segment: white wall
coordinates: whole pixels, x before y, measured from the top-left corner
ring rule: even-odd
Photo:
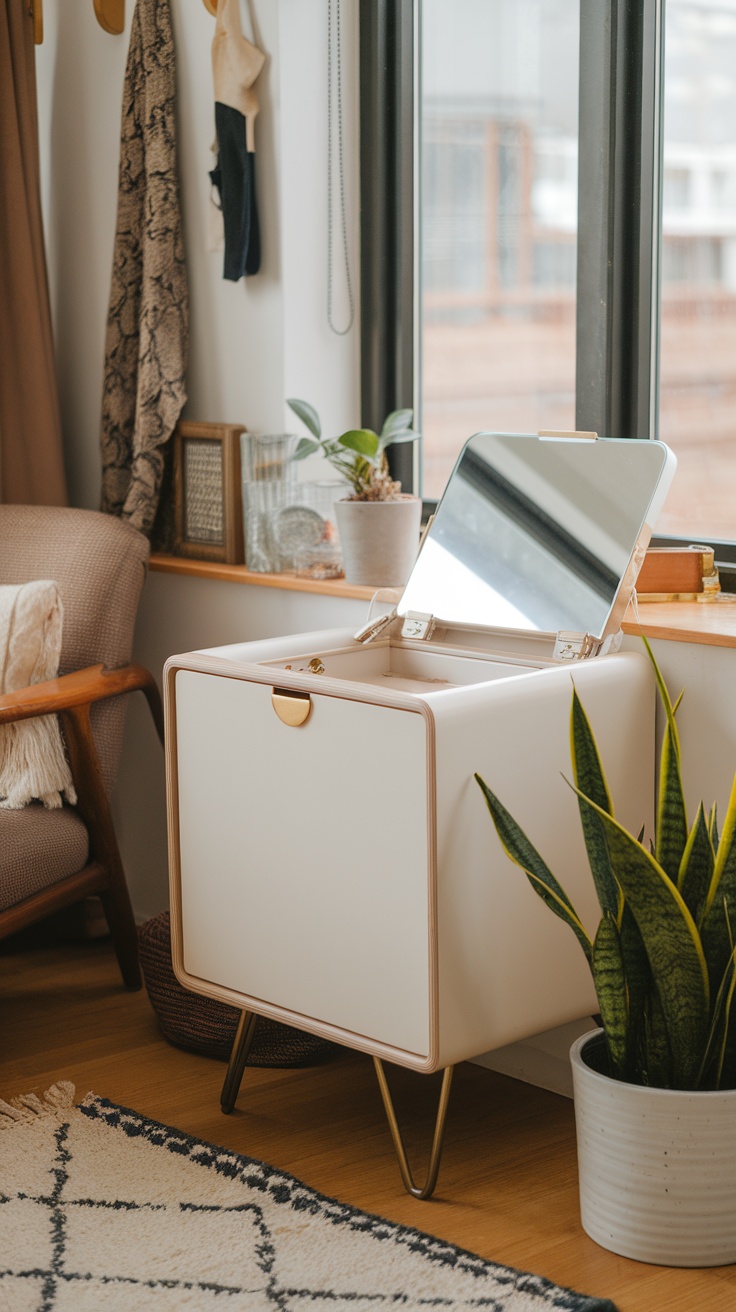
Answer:
[[[295,423],[284,403],[287,396],[306,397],[319,408],[326,431],[340,431],[359,420],[359,332],[337,337],[327,326],[327,0],[253,0],[260,44],[269,56],[258,83],[261,109],[256,126],[256,174],[264,262],[258,276],[233,284],[221,279],[222,254],[208,250],[209,168],[215,127],[209,50],[215,25],[202,0],[171,0],[176,45],[179,162],[191,303],[187,418],[244,423],[250,430],[283,431]],[[122,87],[134,2],[127,0],[125,35],[108,35],[97,25],[90,0],[44,0],[45,41],[37,52],[42,179],[50,282],[71,503],[96,508],[100,497],[99,425],[104,338],[115,226]],[[139,620],[136,656],[158,674],[168,654],[198,646],[337,623],[331,601],[153,574],[146,585]],[[166,904],[166,879],[161,756],[139,707],[131,714],[117,802],[123,851],[137,913],[144,917]],[[357,5],[343,5],[343,86],[347,209],[354,284],[359,270]],[[335,260],[336,314],[340,326],[347,320],[343,274]],[[365,609],[343,602],[346,624]],[[250,34],[247,0],[240,0],[244,32]],[[334,249],[340,254],[339,228]]]
[[[327,253],[327,0],[253,0],[262,45],[269,57],[257,84],[262,108],[256,123],[257,188],[264,261],[260,275],[234,284],[221,279],[222,254],[208,250],[209,167],[215,126],[209,49],[215,25],[202,0],[171,0],[177,60],[179,163],[191,301],[191,337],[187,417],[205,420],[241,422],[253,430],[282,431],[289,420],[284,397],[305,396],[317,406],[328,429],[345,428],[359,416],[359,337],[357,325],[346,338],[331,334],[326,321]],[[98,438],[104,337],[116,212],[121,96],[133,3],[128,0],[124,36],[105,34],[94,19],[91,0],[44,0],[45,39],[37,54],[42,169],[49,267],[69,478],[73,504],[97,506],[99,495]],[[358,53],[357,6],[343,6],[343,41],[346,186],[350,246],[355,277],[358,269]],[[342,274],[336,260],[337,309],[342,323]],[[247,0],[241,0],[244,31],[249,32]]]

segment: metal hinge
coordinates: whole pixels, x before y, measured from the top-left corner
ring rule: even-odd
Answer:
[[[428,639],[434,631],[435,624],[434,615],[415,612],[408,612],[403,618],[403,624],[401,632],[401,637],[416,639]],[[369,643],[385,632],[399,617],[395,607],[392,611],[372,619],[354,634],[354,640],[364,644]]]
[[[372,618],[354,634],[354,641],[367,645],[393,624],[398,617],[396,606],[391,611]]]
[[[584,659],[593,654],[596,648],[596,641],[588,634],[564,631],[560,631],[556,636],[553,654],[553,659],[561,661],[570,661]]]
[[[434,631],[435,623],[434,615],[409,611],[404,618],[401,634],[402,637],[422,640],[429,639]]]

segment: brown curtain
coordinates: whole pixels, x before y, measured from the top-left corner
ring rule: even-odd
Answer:
[[[40,201],[38,127],[32,17],[27,0],[0,0],[0,502],[63,506],[67,501]]]

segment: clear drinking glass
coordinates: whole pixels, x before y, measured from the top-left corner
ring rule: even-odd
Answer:
[[[292,497],[291,491],[297,484],[295,467],[291,459],[299,439],[293,434],[265,434],[243,433],[241,437],[241,458],[246,567],[255,572],[278,572],[284,568],[281,551],[274,532],[279,513]]]
[[[342,564],[334,508],[335,501],[350,490],[344,480],[316,480],[293,483],[289,486],[287,498],[274,513],[271,523],[271,535],[275,551],[281,562],[280,568],[287,571],[293,570],[305,577],[325,578],[342,576]],[[310,561],[305,560],[305,551]]]

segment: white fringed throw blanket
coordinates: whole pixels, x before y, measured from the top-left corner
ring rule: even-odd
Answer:
[[[56,677],[60,658],[63,612],[57,586],[53,581],[33,581],[24,585],[0,585],[0,694],[16,692],[32,684]],[[68,763],[65,757],[57,716],[43,716],[0,726],[0,808],[19,809],[38,798],[48,809],[62,806],[62,791],[71,804],[77,801]]]

